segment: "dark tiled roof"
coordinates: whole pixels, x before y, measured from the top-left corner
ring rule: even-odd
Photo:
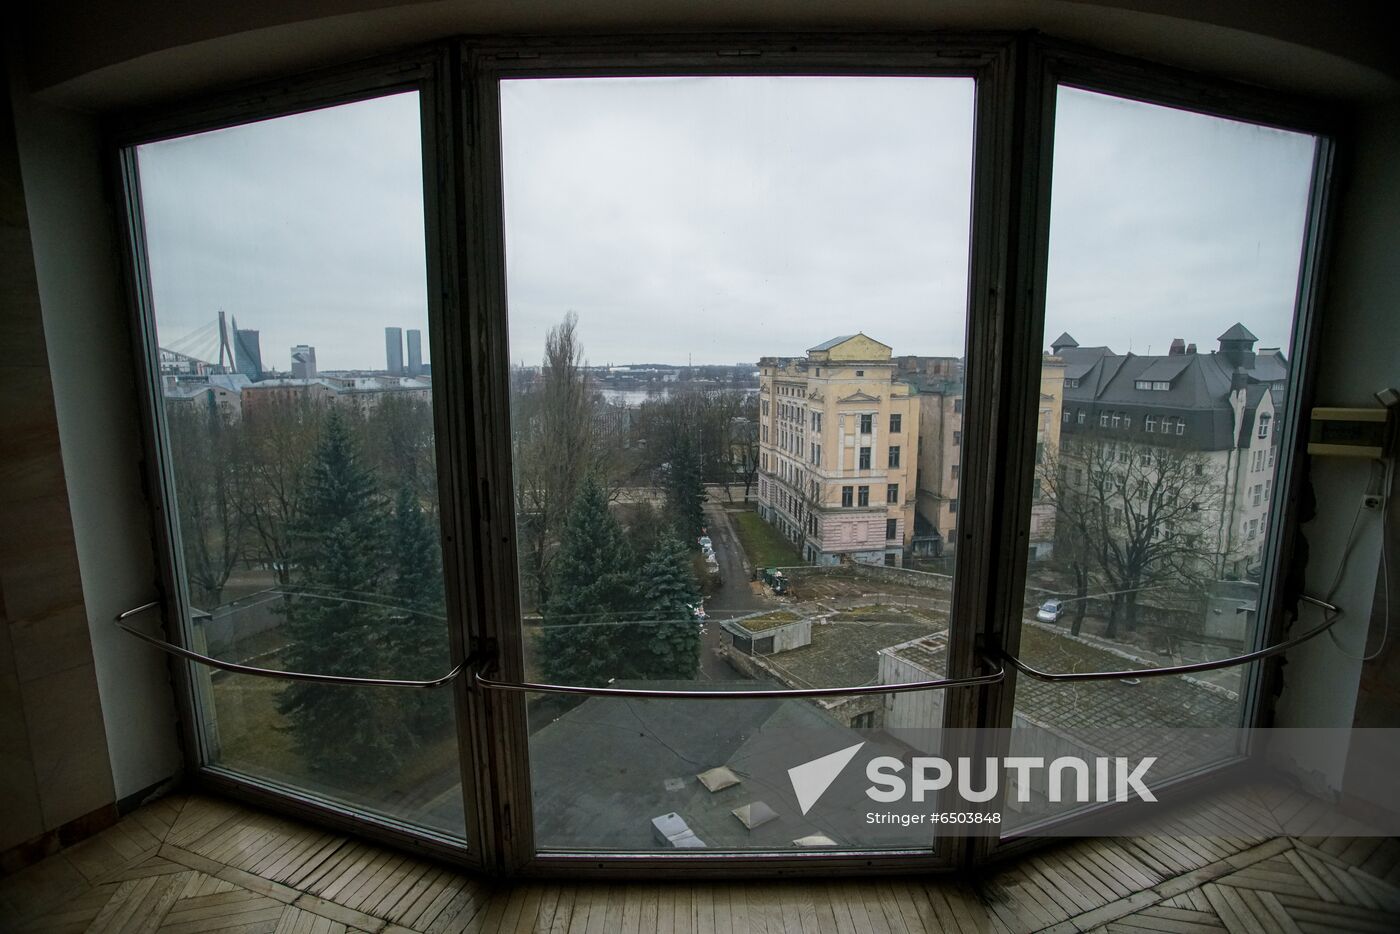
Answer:
[[[1154,381],[1172,381],[1189,365],[1190,360],[1186,355],[1182,354],[1163,358],[1155,358],[1151,364],[1139,375],[1138,379]]]
[[[1098,421],[1100,412],[1121,412],[1133,416],[1132,440],[1160,440],[1142,437],[1145,416],[1183,418],[1186,422],[1186,435],[1180,440],[1197,450],[1223,450],[1234,446],[1248,435],[1235,436],[1235,421],[1229,400],[1235,369],[1223,355],[1213,353],[1146,356],[1113,354],[1105,348],[1075,348],[1061,354],[1072,365],[1066,368],[1066,378],[1079,380],[1079,386],[1065,388],[1064,407],[1069,410],[1087,414],[1082,427],[1075,417],[1065,424],[1068,432],[1099,430]],[[1241,432],[1252,430],[1253,414],[1265,392],[1287,378],[1287,363],[1281,354],[1255,355],[1253,368],[1245,369],[1247,413]],[[1168,390],[1137,389],[1137,381],[1170,382]]]
[[[1217,340],[1224,341],[1246,341],[1253,342],[1259,339],[1240,323],[1238,322],[1218,337]]]

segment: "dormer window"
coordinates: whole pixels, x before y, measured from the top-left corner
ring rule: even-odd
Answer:
[[[1268,437],[1271,418],[1270,414],[1260,414],[1258,422],[1258,429],[1257,436],[1262,439]]]
[[[1136,380],[1134,384],[1136,390],[1153,391],[1169,391],[1171,386],[1170,381]]]

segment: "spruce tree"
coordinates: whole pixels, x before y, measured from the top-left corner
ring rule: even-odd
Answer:
[[[450,665],[439,536],[409,482],[405,481],[398,490],[390,533],[391,580],[388,588],[396,606],[389,635],[396,676],[407,679],[429,679],[445,673]],[[414,736],[421,738],[437,736],[451,724],[451,690],[444,688],[414,691],[404,696],[404,706]]]
[[[679,531],[690,542],[695,542],[704,523],[703,514],[703,462],[699,449],[688,434],[682,434],[675,442],[672,448],[668,478],[668,504]]]
[[[691,608],[699,601],[699,593],[693,573],[690,555],[684,543],[671,531],[659,538],[656,548],[640,571],[639,594],[646,611],[648,652],[640,653],[645,665],[642,677],[658,680],[681,680],[695,678],[701,645],[698,623]]]
[[[389,612],[374,600],[386,582],[384,503],[342,416],[333,410],[327,419],[309,471],[299,513],[293,525],[294,584],[284,606],[286,638],[284,661],[289,669],[367,677],[377,676],[385,669]],[[292,681],[281,691],[277,708],[287,718],[299,752],[311,770],[330,773],[337,780],[377,780],[395,773],[409,739],[397,704],[382,691]]]
[[[568,518],[552,568],[549,597],[543,612],[543,627],[538,645],[543,676],[556,683],[602,686],[611,678],[626,677],[633,666],[627,659],[637,649],[629,623],[636,615],[636,600],[632,585],[634,571],[632,555],[618,521],[611,515],[604,492],[591,475],[581,483]]]

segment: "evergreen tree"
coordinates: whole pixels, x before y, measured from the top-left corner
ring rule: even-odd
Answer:
[[[698,623],[691,608],[700,600],[688,549],[672,531],[659,538],[655,549],[640,571],[639,594],[647,612],[645,618],[649,624],[646,642],[651,651],[642,654],[647,669],[640,674],[649,679],[664,680],[690,679],[695,677],[701,645]]]
[[[311,464],[292,536],[297,581],[284,607],[287,644],[282,655],[289,669],[369,677],[383,671],[387,653],[384,648],[389,613],[373,599],[386,582],[384,503],[341,414],[331,411]],[[278,708],[288,719],[299,751],[310,768],[357,780],[375,780],[397,771],[408,737],[400,710],[383,692],[292,681],[280,692]]]
[[[702,504],[704,499],[703,478],[703,461],[699,450],[688,434],[682,434],[675,442],[672,448],[668,478],[668,504],[679,532],[693,543],[699,535],[704,522]]]
[[[636,600],[632,587],[633,559],[620,525],[609,511],[606,496],[592,474],[581,483],[562,534],[560,545],[553,563],[548,600],[543,611],[543,627],[538,645],[544,677],[554,682],[601,686],[611,678],[626,677],[631,666],[627,659],[637,648],[629,621],[635,616]]]
[[[390,639],[396,677],[408,679],[427,679],[442,675],[451,664],[443,587],[440,544],[437,532],[409,483],[404,482],[396,499],[390,537],[391,582],[388,589],[396,605]],[[451,690],[445,688],[415,691],[405,695],[404,706],[413,734],[418,737],[433,737],[444,731],[451,722]]]

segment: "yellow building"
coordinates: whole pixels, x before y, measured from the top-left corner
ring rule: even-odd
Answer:
[[[813,347],[801,358],[766,357],[760,360],[760,448],[759,513],[795,544],[806,561],[820,565],[845,561],[902,566],[913,535],[919,408],[911,385],[900,377],[889,347],[860,333],[835,338]]]
[[[964,392],[962,361],[958,357],[898,357],[899,376],[916,391],[919,411],[918,467],[915,504],[918,526],[915,552],[922,555],[950,555],[956,552],[961,475]],[[1064,363],[1057,357],[1047,356],[1042,362],[1036,430],[1037,462],[1058,450],[1063,412]],[[1037,488],[1033,493],[1029,548],[1032,559],[1048,556],[1053,546],[1055,508],[1037,479]]]

